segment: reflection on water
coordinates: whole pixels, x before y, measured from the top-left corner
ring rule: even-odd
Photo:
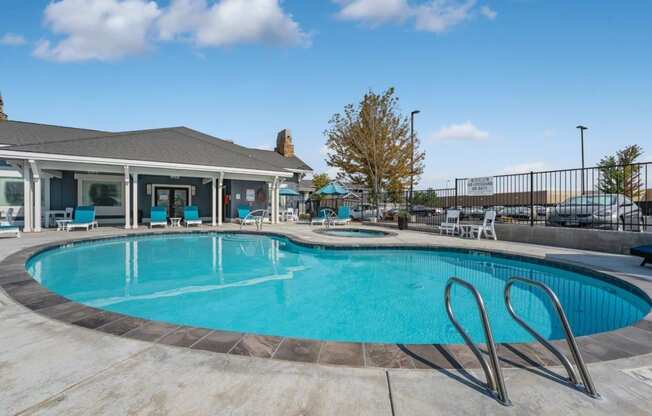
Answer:
[[[485,300],[495,337],[500,342],[530,341],[531,337],[510,318],[504,305],[503,288],[507,279],[519,275],[544,282],[557,293],[577,336],[604,331],[628,325],[642,317],[651,308],[644,300],[620,288],[590,277],[541,265],[500,258],[480,253],[465,254],[445,251],[407,250],[328,250],[303,247],[284,239],[242,234],[204,234],[198,235],[152,236],[80,244],[40,254],[30,261],[29,270],[33,277],[53,291],[88,305],[145,318],[203,327],[307,338],[376,342],[419,343],[462,343],[446,314],[443,302],[444,286],[449,276],[457,276],[475,285]],[[561,338],[563,334],[551,304],[537,289],[516,284],[511,290],[515,310],[547,338]],[[456,286],[452,291],[455,314],[476,341],[483,341],[476,306],[470,294]]]

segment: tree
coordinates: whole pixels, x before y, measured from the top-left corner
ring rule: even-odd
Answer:
[[[419,141],[416,137],[412,148],[408,118],[401,115],[398,109],[398,100],[392,87],[381,94],[377,94],[372,91],[367,92],[359,103],[346,105],[343,112],[334,115],[329,122],[330,127],[325,132],[329,153],[326,161],[329,166],[339,168],[338,178],[344,178],[355,184],[364,184],[371,190],[373,199],[377,202],[378,195],[387,189],[394,193],[409,186],[410,178],[413,174],[416,183],[423,170],[424,152],[419,151]],[[414,150],[414,163],[412,166],[412,156]]]
[[[639,200],[642,190],[642,185],[640,177],[640,165],[635,164],[637,159],[643,154],[643,149],[637,145],[632,145],[620,150],[614,155],[607,156],[601,159],[598,165],[601,173],[598,186],[599,191],[603,193],[616,194],[622,194],[634,200]]]
[[[331,181],[327,173],[320,173],[322,174],[317,174],[313,176],[312,183],[316,190],[318,190],[322,188],[331,182]]]
[[[415,191],[413,196],[412,203],[416,205],[423,205],[429,207],[434,207],[438,201],[438,197],[435,190],[431,188],[425,191]]]

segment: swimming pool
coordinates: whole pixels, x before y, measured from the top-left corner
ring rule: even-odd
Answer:
[[[577,337],[630,325],[645,316],[650,309],[649,301],[625,286],[549,265],[484,253],[449,250],[393,249],[329,249],[298,244],[284,237],[244,234],[198,233],[194,234],[153,235],[75,243],[39,253],[28,261],[27,268],[32,277],[52,291],[86,305],[142,318],[198,327],[289,337],[341,341],[418,344],[463,342],[446,315],[444,304],[444,287],[449,276],[458,276],[474,284],[484,297],[496,342],[531,342],[531,337],[510,318],[505,308],[502,291],[507,278],[518,275],[544,282],[557,293]],[[547,299],[535,290],[517,285],[512,290],[512,300],[517,312],[549,339],[560,339],[564,336]],[[453,290],[453,305],[456,315],[475,341],[481,342],[483,338],[475,304],[469,293],[456,286]]]

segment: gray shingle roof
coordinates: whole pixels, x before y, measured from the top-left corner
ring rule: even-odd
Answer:
[[[41,124],[16,121],[2,121],[0,124],[0,145],[24,145],[74,139],[95,136],[102,134],[107,135],[111,133],[95,130],[74,128]]]
[[[311,169],[297,157],[286,158],[275,152],[247,148],[185,127],[180,127],[113,133],[90,130],[51,126],[11,121],[0,123],[0,142],[9,145],[5,150],[11,150],[55,154],[175,163],[275,171],[287,169]]]

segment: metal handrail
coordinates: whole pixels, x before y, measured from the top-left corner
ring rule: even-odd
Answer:
[[[457,277],[452,277],[448,280],[445,290],[445,300],[447,313],[451,321],[461,335],[480,363],[484,371],[487,382],[489,388],[500,403],[507,406],[511,406],[512,404],[508,396],[498,359],[495,345],[488,318],[482,297],[473,285]],[[491,368],[487,363],[481,352],[457,320],[454,315],[451,304],[451,290],[454,284],[458,284],[471,292],[475,298],[481,318],[490,360]]]
[[[578,380],[575,370],[566,356],[557,348],[550,343],[535,330],[516,314],[511,303],[511,287],[517,282],[519,282],[539,288],[547,295],[553,304],[564,329],[565,337],[575,363],[579,371],[585,392],[590,396],[594,398],[599,398],[600,396],[596,390],[590,375],[581,354],[563,308],[558,298],[552,289],[543,283],[535,280],[521,277],[513,277],[507,281],[504,291],[505,303],[508,311],[513,318],[545,347],[558,358],[565,368],[568,373],[570,382],[576,386],[580,386]]]

